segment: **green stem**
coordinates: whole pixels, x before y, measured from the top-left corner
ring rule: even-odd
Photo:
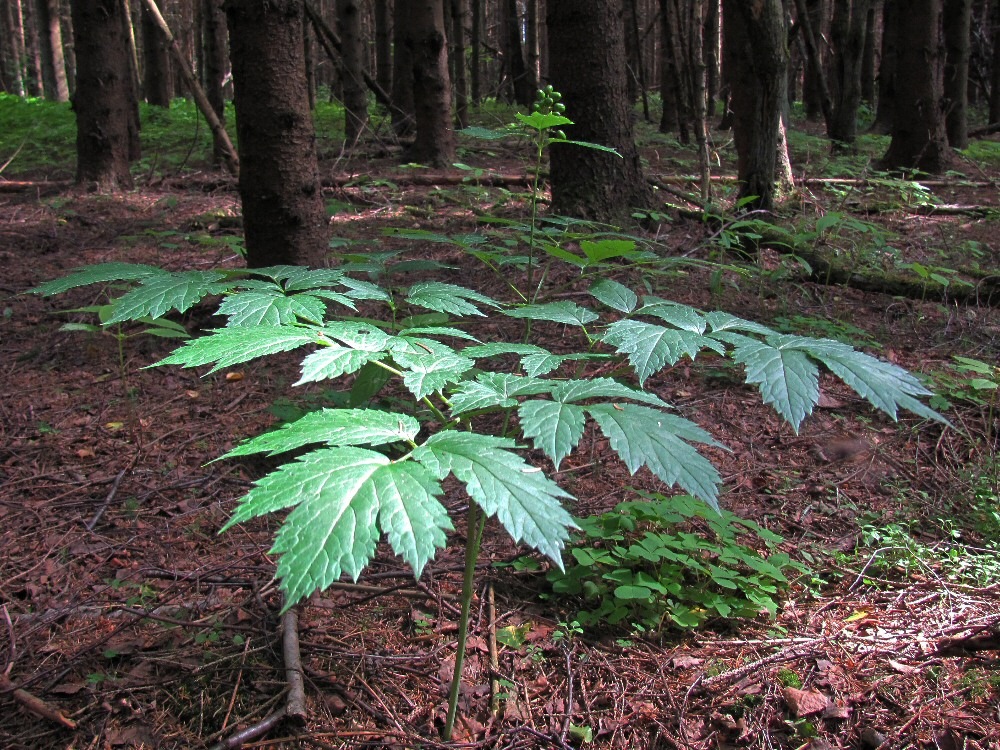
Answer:
[[[444,741],[451,741],[456,716],[466,647],[471,607],[474,591],[474,577],[486,518],[474,501],[470,502],[467,518],[467,537],[464,574],[455,666],[449,693],[448,710],[443,736]]]

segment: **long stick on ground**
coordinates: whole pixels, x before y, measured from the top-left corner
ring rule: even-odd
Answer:
[[[154,21],[164,35],[177,62],[180,73],[192,95],[199,110],[205,118],[212,133],[218,151],[223,154],[227,168],[234,176],[239,174],[239,161],[237,153],[221,121],[214,111],[170,29],[159,10],[154,0],[142,0]]]

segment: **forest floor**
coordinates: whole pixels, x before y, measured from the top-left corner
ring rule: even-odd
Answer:
[[[492,564],[523,555],[497,527],[487,526],[458,726],[452,743],[439,741],[454,651],[456,602],[461,584],[462,544],[448,544],[417,581],[384,545],[358,584],[338,583],[298,608],[297,628],[309,715],[304,727],[282,722],[244,747],[721,748],[1000,748],[1000,557],[996,400],[986,371],[975,384],[956,368],[955,354],[995,366],[999,359],[1000,161],[956,160],[955,170],[926,188],[903,182],[806,183],[781,223],[807,250],[850,269],[845,283],[829,284],[777,249],[765,249],[755,263],[723,252],[734,228],[673,208],[636,235],[665,258],[667,272],[652,279],[655,294],[703,309],[721,309],[792,332],[837,338],[933,379],[950,403],[951,428],[903,414],[895,424],[838,382],[824,378],[820,406],[797,435],[728,370],[685,361],[654,376],[646,385],[730,449],[707,451],[725,479],[722,506],[785,537],[781,547],[813,570],[784,592],[777,615],[642,632],[624,625],[566,633],[573,603],[547,597],[544,576]],[[329,383],[290,390],[296,363],[280,358],[209,374],[175,368],[142,369],[173,350],[176,340],[59,330],[64,322],[93,319],[70,311],[105,299],[91,287],[47,299],[21,293],[81,265],[111,261],[149,263],[175,270],[239,266],[239,203],[231,180],[189,170],[166,179],[142,179],[136,191],[115,198],[42,187],[0,193],[0,374],[0,669],[0,746],[7,748],[213,748],[282,707],[287,685],[269,521],[217,534],[237,500],[268,467],[259,461],[209,462],[244,438],[336,398]],[[482,214],[525,219],[526,185],[489,186],[471,172],[403,169],[397,155],[323,160],[334,233],[366,251],[390,250],[451,265],[440,277],[504,298],[506,286],[460,248],[447,243],[383,237],[385,228],[423,229],[450,235],[480,230]],[[577,463],[567,462],[557,478],[577,499],[575,515],[606,512],[641,489],[663,490],[651,475],[630,476],[599,436],[587,433]],[[462,160],[491,174],[525,175],[525,154],[504,144],[468,144]],[[693,174],[692,152],[646,129],[643,142],[651,174]],[[820,139],[796,132],[794,162],[811,178],[826,178],[832,163]],[[213,326],[212,307],[200,305],[179,319],[190,331]],[[519,635],[490,663],[490,629]],[[503,679],[498,711],[491,711],[490,677]],[[622,263],[611,274],[634,287],[638,273]],[[460,530],[464,498],[445,498]],[[720,147],[722,173],[730,173],[731,148]],[[17,179],[65,177],[58,169]],[[812,236],[823,216],[840,217]],[[856,178],[864,153],[846,166]],[[690,209],[675,193],[666,201]]]

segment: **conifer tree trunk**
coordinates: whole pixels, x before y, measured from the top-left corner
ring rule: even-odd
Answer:
[[[455,101],[456,106],[455,119],[457,127],[464,128],[468,126],[468,88],[465,57],[465,28],[466,16],[464,0],[449,0],[451,9],[450,59],[453,61]]]
[[[992,13],[992,49],[993,47],[990,92],[989,123],[995,123],[1000,122],[1000,0],[993,0]]]
[[[943,31],[946,54],[944,68],[943,93],[943,102],[948,142],[952,148],[963,149],[968,146],[968,90],[970,47],[970,37],[972,0],[945,0],[943,12]]]
[[[223,11],[222,0],[202,0],[202,42],[203,54],[202,84],[210,106],[220,121],[225,123],[225,106],[223,82],[225,78],[228,61],[228,51],[225,12]],[[213,159],[216,164],[221,164],[226,158],[225,150],[218,139],[213,139]]]
[[[312,115],[308,108],[304,62],[303,31],[304,3],[300,0],[226,0],[226,9],[230,41],[240,165],[239,190],[242,203],[248,267],[259,267],[280,264],[321,266],[328,252],[326,215],[319,182]]]
[[[861,96],[861,78],[869,0],[835,0],[831,30],[834,52],[831,81],[831,93],[833,97],[833,116],[828,135],[836,147],[852,148],[857,136],[857,119]]]
[[[60,21],[60,10],[58,0],[37,0],[37,16],[42,52],[43,74],[46,98],[60,102],[68,102],[69,92]]]
[[[895,93],[894,121],[891,144],[881,164],[888,169],[916,169],[933,174],[942,172],[946,165],[947,142],[941,105],[944,53],[942,35],[942,0],[911,0],[901,10],[897,25],[898,62],[895,79]]]
[[[652,193],[642,169],[640,157],[634,141],[632,110],[627,98],[622,0],[549,0],[547,4],[547,26],[549,34],[551,83],[563,96],[568,115],[576,124],[565,129],[571,139],[596,143],[617,149],[621,157],[577,146],[555,144],[551,148],[552,211],[609,223],[626,220],[634,208],[648,208],[652,203]]]
[[[133,187],[128,164],[138,155],[137,106],[129,59],[130,51],[125,25],[124,8],[122,0],[71,0],[77,68],[77,76],[73,102],[77,125],[77,183],[93,185],[99,192],[112,192]]]
[[[143,93],[145,101],[154,106],[169,108],[173,92],[173,87],[170,72],[170,62],[167,41],[147,8],[143,5],[141,11],[141,30],[143,65]]]
[[[374,5],[375,48],[376,70],[376,80],[379,86],[384,91],[389,93],[392,89],[392,25],[390,9],[390,0],[375,0]]]
[[[393,62],[391,99],[394,104],[391,116],[393,129],[397,136],[407,136],[413,132],[415,123],[414,114],[415,104],[413,84],[413,68],[412,51],[407,39],[410,32],[411,0],[395,0],[393,14]]]
[[[413,93],[416,135],[409,157],[413,161],[439,167],[448,166],[454,161],[455,143],[451,117],[451,89],[448,70],[447,49],[444,27],[443,0],[412,0],[405,43],[412,60]]]
[[[895,80],[897,61],[897,49],[899,0],[884,0],[880,64],[877,81],[878,97],[875,119],[871,127],[872,133],[887,134],[891,132],[894,115],[895,91]]]
[[[354,144],[360,136],[368,122],[367,98],[367,90],[364,79],[364,41],[362,35],[360,5],[357,0],[336,0],[336,9],[341,42],[341,53],[344,77],[343,82],[343,102],[345,106],[345,124],[346,140],[348,144]]]
[[[471,98],[474,105],[479,106],[482,97],[481,82],[481,39],[482,17],[482,0],[470,0],[471,22],[470,44],[471,88]]]

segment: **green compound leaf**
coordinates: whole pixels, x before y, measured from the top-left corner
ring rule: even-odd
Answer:
[[[348,290],[345,294],[352,299],[357,300],[363,300],[367,299],[371,300],[388,301],[391,299],[389,294],[383,289],[377,285],[372,283],[352,278],[347,276],[340,277],[338,283],[348,288]]]
[[[143,264],[137,264],[113,262],[84,267],[75,269],[67,276],[46,282],[30,290],[31,293],[49,296],[62,293],[71,289],[97,283],[104,283],[116,281],[131,281],[140,280],[159,275],[170,275],[167,271],[156,267]]]
[[[106,323],[113,324],[148,316],[156,319],[172,309],[182,313],[207,295],[220,293],[227,290],[232,284],[218,284],[227,274],[221,271],[187,271],[152,275],[143,279],[138,287],[126,293],[114,303],[115,311]]]
[[[315,296],[304,294],[286,296],[279,290],[275,289],[268,292],[243,292],[231,295],[224,300],[218,310],[218,314],[229,316],[227,327],[250,327],[260,325],[289,325],[295,323],[300,318],[313,323],[321,323],[326,311],[324,303]]]
[[[413,305],[436,311],[462,316],[484,316],[483,312],[473,303],[475,302],[495,308],[499,307],[499,303],[488,297],[465,287],[441,282],[425,282],[412,285],[405,300]]]
[[[598,315],[592,311],[575,303],[566,300],[562,301],[540,304],[533,304],[505,311],[505,314],[511,317],[541,321],[548,321],[570,325],[583,326],[598,319]]]
[[[734,333],[726,337],[735,346],[732,356],[735,361],[745,365],[747,382],[758,386],[764,402],[773,406],[791,425],[796,432],[804,419],[811,413],[819,398],[818,367],[802,350],[780,346],[781,336],[768,338],[779,345],[761,342]]]
[[[380,526],[388,533],[393,549],[411,564],[417,574],[445,541],[444,531],[451,528],[446,512],[436,498],[442,491],[438,482],[420,465],[410,462],[395,464],[379,453],[352,447],[319,449],[259,480],[242,501],[223,531],[248,519],[294,506],[278,533],[271,552],[282,555],[277,572],[286,595],[285,610],[313,592],[333,584],[344,572],[356,580],[374,553]]]
[[[207,335],[186,343],[166,358],[152,366],[175,364],[190,367],[216,363],[210,372],[271,354],[292,350],[311,343],[316,343],[316,334],[310,330],[291,326],[259,326],[252,328],[228,328],[209,331]]]
[[[370,361],[376,361],[384,358],[387,354],[383,352],[370,352],[338,346],[328,346],[320,349],[308,355],[303,359],[301,367],[301,378],[293,385],[299,385],[310,382],[314,382],[326,379],[332,379],[355,372]]]
[[[505,373],[480,373],[476,380],[461,383],[455,392],[449,396],[452,414],[456,415],[471,411],[497,407],[508,408],[517,404],[514,397],[522,395],[533,395],[550,392],[555,384],[551,381]]]
[[[630,404],[601,404],[586,407],[609,441],[611,446],[619,455],[633,474],[645,465],[659,478],[669,485],[676,484],[718,509],[717,498],[721,478],[714,466],[684,439],[714,444],[710,436],[690,421],[647,407]]]
[[[761,324],[736,317],[727,313],[715,311],[707,313],[703,316],[711,328],[713,332],[730,331],[736,331],[749,332],[767,336],[775,334],[775,331]]]
[[[707,323],[702,313],[688,306],[651,296],[643,299],[644,304],[635,314],[656,316],[679,329],[698,334],[705,333]]]
[[[338,341],[351,348],[374,353],[388,351],[397,340],[374,325],[354,322],[329,322],[322,328],[322,334]]]
[[[619,352],[627,354],[641,384],[652,375],[667,365],[673,365],[685,355],[694,359],[703,348],[707,347],[724,354],[724,348],[719,342],[693,331],[676,329],[634,320],[620,320],[608,326],[601,338],[603,342],[613,347]]]
[[[799,349],[822,362],[830,371],[874,406],[896,420],[898,407],[902,407],[919,416],[948,424],[946,420],[939,414],[919,401],[917,397],[933,395],[913,375],[900,367],[855,350],[849,346],[833,340],[793,336],[779,336],[774,338],[782,347]]]
[[[463,330],[447,326],[429,325],[431,326],[416,326],[404,329],[399,333],[400,338],[412,337],[421,335],[438,336],[446,336],[479,342],[476,337]]]
[[[393,358],[398,365],[404,369],[403,382],[407,389],[418,399],[440,390],[446,385],[461,380],[464,374],[475,365],[473,360],[459,355],[423,352],[417,353],[394,351]]]
[[[664,408],[669,408],[668,404],[654,394],[628,387],[610,378],[594,378],[587,380],[575,380],[562,383],[552,391],[552,398],[563,403],[570,403],[592,398],[629,399]]]
[[[259,453],[273,455],[317,443],[339,446],[379,445],[397,442],[412,442],[419,432],[420,425],[412,416],[367,409],[323,409],[306,415],[280,428],[243,442],[216,460]]]
[[[562,570],[561,552],[569,536],[569,529],[575,527],[572,517],[561,505],[560,498],[572,498],[537,468],[530,465],[510,449],[517,447],[513,440],[485,435],[446,430],[434,435],[410,455],[441,480],[451,472],[465,484],[468,493],[487,515],[496,517],[516,542],[523,542],[551,558]]]
[[[638,303],[638,297],[630,288],[610,279],[600,279],[592,285],[588,291],[592,296],[605,305],[626,314],[631,313],[636,307]]]
[[[491,342],[467,347],[461,351],[462,355],[476,359],[489,358],[506,354],[526,355],[535,354],[546,355],[550,353],[541,347],[529,344],[498,342]]]
[[[577,405],[552,401],[525,401],[517,410],[522,430],[525,436],[531,439],[535,448],[543,451],[552,461],[557,471],[562,460],[575,448],[582,436],[585,424],[585,407]]]

